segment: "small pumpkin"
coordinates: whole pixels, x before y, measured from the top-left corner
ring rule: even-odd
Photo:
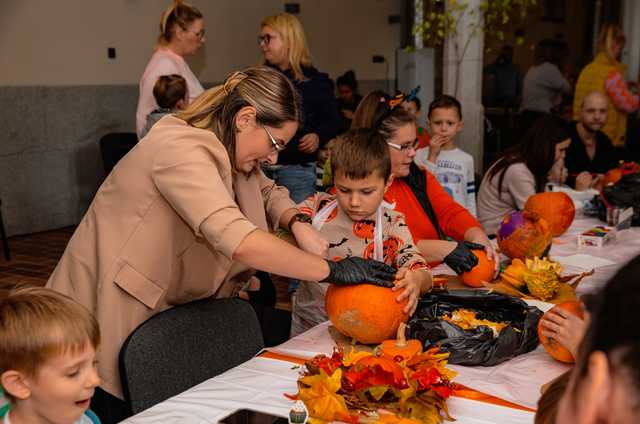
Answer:
[[[488,258],[484,250],[472,250],[472,252],[478,259],[478,263],[471,271],[465,272],[461,275],[462,282],[468,286],[476,288],[483,287],[483,282],[491,282],[494,275],[495,265],[495,261]]]
[[[532,195],[527,199],[524,208],[525,210],[536,213],[540,217],[544,219],[549,225],[553,236],[556,237],[561,235],[569,228],[573,221],[575,216],[575,207],[573,202],[569,196],[563,192],[545,192]]]
[[[378,348],[382,355],[396,359],[404,360],[412,357],[422,352],[422,343],[417,339],[406,340],[406,336],[405,334],[407,325],[403,322],[398,327],[396,338],[383,341]]]
[[[561,362],[568,363],[574,363],[574,356],[563,346],[559,342],[552,338],[548,338],[542,334],[542,325],[539,321],[538,328],[538,337],[545,350],[555,359]],[[584,315],[581,303],[577,301],[568,301],[555,306],[552,310],[556,308],[561,308],[583,319]]]
[[[363,284],[348,286],[341,286],[330,284],[325,297],[325,306],[327,314],[333,325],[339,332],[364,344],[378,344],[385,340],[392,338],[396,334],[399,324],[407,321],[409,315],[403,311],[409,299],[400,302],[396,301],[398,294],[390,289],[369,284]]]
[[[552,238],[551,230],[548,223],[536,213],[525,210],[513,212],[505,216],[501,224],[497,233],[498,245],[502,253],[513,259],[517,258],[521,259],[537,257],[541,257],[550,245]]]

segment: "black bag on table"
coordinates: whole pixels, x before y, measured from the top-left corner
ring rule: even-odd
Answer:
[[[634,173],[632,174],[624,175],[616,184],[603,188],[602,195],[608,204],[621,208],[633,207],[633,215],[631,225],[634,226],[640,226],[640,173]],[[605,207],[604,216],[604,220],[606,223],[606,209]]]
[[[438,344],[441,351],[451,353],[448,360],[450,364],[492,366],[535,349],[538,344],[537,327],[543,312],[519,299],[511,296],[485,290],[457,290],[453,291],[437,290],[426,294],[421,298],[417,309],[409,323],[409,337],[423,341],[425,349]],[[449,315],[457,309],[469,309],[475,311],[477,319],[484,319],[495,322],[505,322],[510,323],[495,337],[492,329],[483,325],[471,330],[465,330],[441,318],[445,315]]]

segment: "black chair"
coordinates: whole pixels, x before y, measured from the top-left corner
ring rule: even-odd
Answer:
[[[254,357],[263,347],[263,338],[258,320],[252,307],[247,302],[237,299],[204,299],[172,308],[156,315],[144,322],[127,338],[120,351],[119,364],[124,396],[134,414],[165,400]]]
[[[11,259],[10,251],[7,237],[1,210],[2,201],[0,198],[0,236],[2,240],[2,242],[4,254],[6,261],[10,261]]]
[[[111,133],[107,134],[100,139],[100,149],[104,168],[107,175],[108,175],[119,160],[123,157],[137,144],[138,140],[136,133],[120,132],[117,133]]]

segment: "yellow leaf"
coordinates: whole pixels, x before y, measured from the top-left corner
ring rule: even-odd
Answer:
[[[342,369],[336,369],[330,377],[322,370],[316,375],[303,377],[300,382],[307,387],[301,387],[299,393],[299,398],[305,403],[310,415],[315,418],[327,421],[339,420],[349,416],[349,412],[343,397],[336,393],[340,388],[342,373]]]

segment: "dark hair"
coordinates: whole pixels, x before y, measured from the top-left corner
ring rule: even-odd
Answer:
[[[410,100],[410,104],[412,102],[416,105],[416,109],[418,112],[421,111],[422,105],[420,99],[416,96]]]
[[[176,0],[162,13],[160,21],[160,32],[158,40],[158,44],[163,45],[169,43],[172,39],[177,25],[184,30],[187,30],[188,26],[194,21],[203,17],[202,13],[195,7],[183,2],[182,0]]]
[[[591,321],[579,350],[578,356],[574,370],[574,378],[581,378],[587,374],[589,358],[593,352],[600,351],[606,354],[612,369],[623,367],[633,385],[631,392],[640,393],[640,341],[638,337],[638,328],[640,328],[640,293],[637,289],[638,274],[640,276],[640,256],[636,256],[611,278],[597,296],[595,307],[591,317]],[[574,384],[573,395],[578,385]]]
[[[175,74],[170,75],[164,75],[158,78],[153,88],[153,95],[159,107],[167,109],[173,109],[179,101],[185,98],[187,89],[186,81],[182,76]]]
[[[378,131],[370,129],[352,129],[341,135],[337,138],[331,150],[331,158],[330,162],[332,174],[335,178],[338,172],[353,180],[362,180],[377,171],[387,182],[391,174],[391,163],[389,153],[389,149],[384,138]]]
[[[446,94],[435,98],[429,105],[428,114],[428,118],[430,118],[432,113],[435,109],[441,108],[446,109],[456,109],[458,113],[460,119],[462,119],[462,110],[460,102],[454,97]]]
[[[533,175],[536,183],[536,192],[543,191],[549,173],[555,161],[555,145],[570,138],[566,123],[559,118],[549,115],[545,115],[537,120],[533,126],[527,131],[519,144],[508,150],[492,166],[488,172],[487,181],[490,181],[499,174],[498,187],[498,193],[501,193],[505,172],[508,167],[517,163],[524,163]]]
[[[258,124],[280,128],[285,123],[291,121],[300,122],[300,98],[297,90],[289,79],[282,73],[272,68],[265,66],[256,66],[229,75],[223,84],[207,90],[195,100],[183,111],[175,115],[192,126],[212,131],[225,147],[233,167],[235,163],[236,131],[235,117],[244,106],[253,106],[256,110],[256,120]]]
[[[560,66],[564,62],[567,51],[567,43],[561,40],[544,39],[537,44],[534,50],[534,64],[537,65],[547,62]]]
[[[392,107],[389,104],[390,97],[384,92],[377,90],[364,97],[356,109],[352,123],[351,129],[368,128],[373,128],[377,129],[386,141],[392,138],[397,129],[407,124],[415,124],[415,118],[412,113],[403,108],[398,106]]]
[[[337,78],[336,82],[336,86],[345,85],[349,87],[355,92],[357,91],[358,85],[355,74],[353,70],[348,70],[342,75]]]

